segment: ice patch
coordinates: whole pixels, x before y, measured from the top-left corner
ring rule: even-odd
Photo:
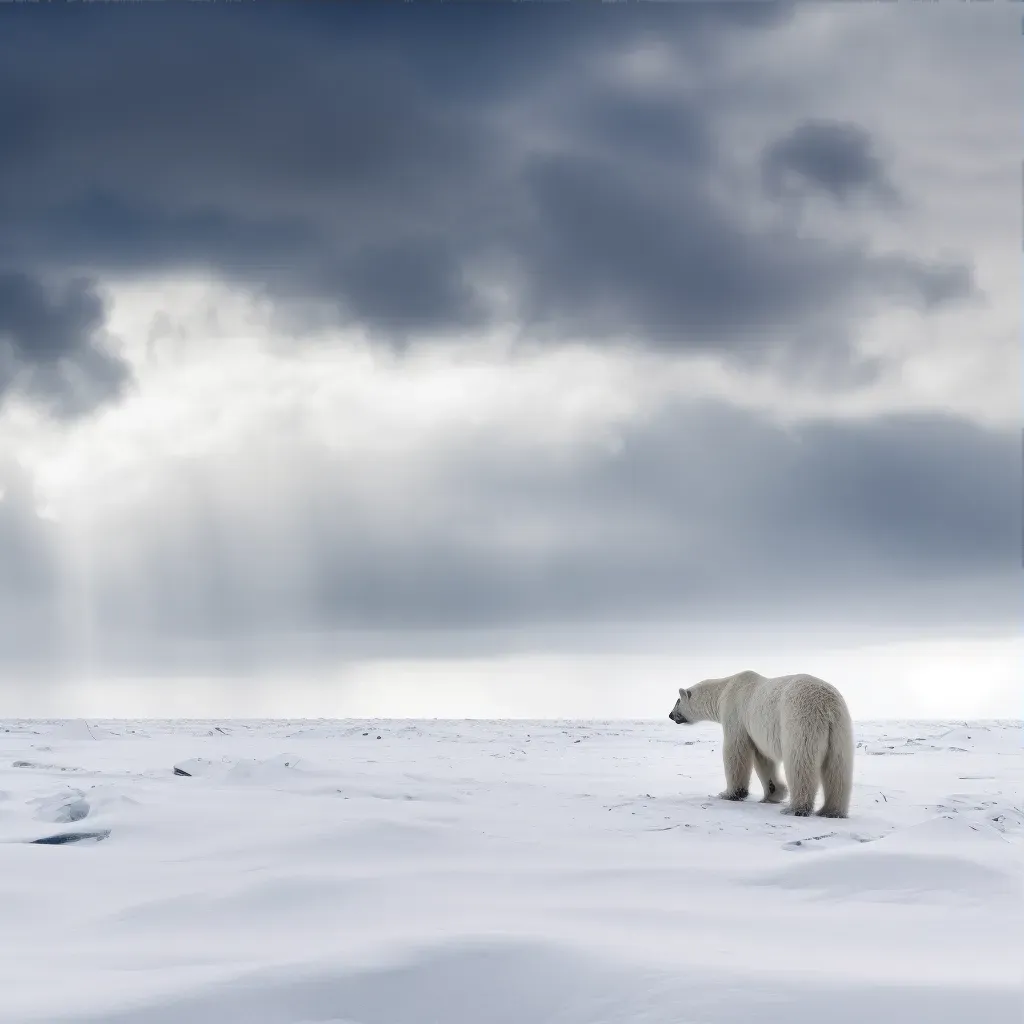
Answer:
[[[103,737],[103,731],[95,731],[85,719],[68,719],[55,722],[49,731],[50,737],[56,741],[94,741]]]
[[[184,760],[173,765],[173,772],[176,776],[187,777],[210,777],[216,774],[223,774],[215,763],[205,758],[196,757]]]
[[[84,819],[90,812],[90,805],[82,792],[73,790],[55,794],[53,796],[37,798],[29,802],[36,807],[35,819],[59,824],[75,822]]]
[[[217,762],[201,757],[190,758],[173,764],[174,775],[185,777],[195,777],[223,782],[269,784],[288,781],[300,773],[309,773],[312,768],[308,761],[295,754],[284,753],[265,760],[252,758],[233,760],[227,759]]]

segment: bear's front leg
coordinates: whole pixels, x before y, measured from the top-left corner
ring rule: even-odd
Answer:
[[[749,793],[749,786],[753,762],[753,745],[745,732],[727,730],[724,735],[723,758],[726,782],[726,789],[719,794],[719,798],[734,801],[740,801],[746,799]]]

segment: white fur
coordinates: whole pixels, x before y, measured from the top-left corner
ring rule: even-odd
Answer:
[[[783,814],[811,815],[819,786],[824,790],[824,803],[818,813],[827,817],[848,817],[852,786],[854,750],[852,721],[844,699],[835,686],[805,673],[768,679],[750,670],[728,677],[702,681],[689,690],[683,688],[669,717],[679,725],[709,720],[723,724],[723,757],[727,787],[720,797],[736,801],[747,798],[752,767],[756,771],[765,793],[763,802],[781,803],[788,791],[779,774],[779,762],[783,763],[791,799]]]

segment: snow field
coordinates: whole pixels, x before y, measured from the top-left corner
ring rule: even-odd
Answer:
[[[681,729],[668,722],[152,722],[0,721],[0,1021],[4,1024],[313,1024],[692,1024],[908,1022],[1000,1024],[1020,1020],[1022,969],[1022,726],[1017,722],[859,724],[855,796],[849,820],[793,819],[753,797],[740,805],[712,798],[722,787],[720,728],[710,725]],[[92,839],[41,844],[82,833]]]

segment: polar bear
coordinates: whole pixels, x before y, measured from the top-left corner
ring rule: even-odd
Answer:
[[[723,749],[726,789],[719,797],[735,801],[747,798],[752,766],[756,771],[765,793],[762,802],[779,803],[787,796],[787,788],[779,776],[778,765],[782,761],[790,792],[790,803],[781,813],[802,816],[811,815],[820,781],[825,799],[818,815],[847,818],[852,788],[854,749],[852,721],[844,698],[833,685],[804,673],[768,679],[750,670],[727,677],[702,681],[690,689],[682,689],[669,717],[678,725],[710,720],[722,724],[724,737]]]

